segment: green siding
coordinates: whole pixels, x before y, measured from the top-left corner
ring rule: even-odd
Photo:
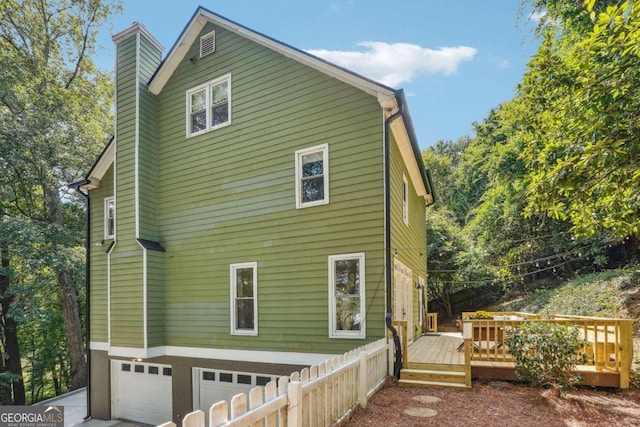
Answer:
[[[145,38],[141,36],[140,53],[139,100],[140,104],[139,115],[139,195],[140,211],[140,237],[157,242],[156,192],[157,172],[157,163],[156,108],[155,95],[148,91],[147,84],[161,60],[159,51]],[[161,263],[158,267],[162,267]]]
[[[116,137],[116,242],[111,255],[111,345],[126,347],[144,347],[144,263],[143,250],[137,242],[136,237],[157,241],[156,212],[156,149],[155,97],[147,90],[146,83],[159,63],[161,54],[145,37],[133,35],[117,44],[116,93],[116,118],[117,122]],[[162,290],[163,269],[160,256],[152,255],[147,257],[152,260],[147,269],[147,286],[152,289],[147,294],[148,309],[154,313],[153,320],[157,321],[158,292]],[[155,343],[162,343],[163,328],[162,324],[147,330]],[[139,207],[139,231],[136,225],[136,169],[138,175]],[[138,141],[138,165],[136,165],[136,137]],[[136,66],[136,57],[139,62]]]
[[[384,303],[383,120],[376,98],[222,29],[216,28],[216,52],[192,64],[186,58],[178,67],[158,98],[158,238],[165,247],[165,331],[166,345],[311,352],[340,352],[384,336]],[[328,339],[328,256],[363,251],[366,257],[367,340]],[[232,88],[232,125],[186,139],[185,98],[186,90],[231,72]],[[295,210],[294,150],[325,143],[329,145],[330,181],[330,205]],[[258,263],[258,314],[259,334],[256,338],[230,335],[229,264],[253,261]],[[197,56],[197,43],[185,57]],[[214,29],[208,24],[202,34]]]
[[[139,76],[135,72],[136,36],[120,42],[117,51],[117,133],[116,243],[111,255],[112,346],[143,347],[143,339],[144,251],[136,241],[135,195],[136,79],[139,79],[139,237],[160,242],[168,252],[146,251],[148,346],[174,346],[339,353],[385,336],[383,118],[376,98],[221,28],[216,28],[216,52],[193,63],[186,59],[198,56],[198,38],[158,97],[149,93],[145,85],[160,60],[159,52],[141,36]],[[328,255],[365,252],[367,339],[328,339]],[[395,141],[391,148],[392,219],[392,246],[400,249],[398,258],[413,271],[414,282],[425,275],[424,200],[410,187],[410,228],[402,222],[401,191],[403,165]],[[186,139],[186,90],[231,73],[231,125]],[[294,151],[325,143],[329,145],[330,204],[302,209],[295,209]],[[258,262],[258,337],[235,336],[230,334],[230,263]],[[96,274],[95,303],[105,308],[92,313],[92,340],[106,340],[106,254],[92,261],[92,274]],[[92,193],[92,201],[114,189],[104,183]],[[92,220],[92,229],[102,228],[102,213]],[[418,324],[417,294],[415,290],[414,323]],[[209,23],[202,31],[203,35],[215,28]],[[92,211],[103,211],[102,206],[92,206]]]
[[[112,240],[102,242],[105,234],[104,225],[105,206],[104,199],[113,196],[113,167],[111,167],[102,178],[100,187],[90,192],[90,240],[89,245],[90,255],[90,319],[91,335],[90,340],[96,342],[108,342],[108,300],[107,255],[105,251]]]
[[[165,344],[164,317],[164,253],[150,250],[147,253],[148,272],[147,277],[147,304],[148,310],[147,314],[148,328],[148,347],[160,346]]]
[[[119,241],[113,249],[111,260],[111,345],[119,347],[143,347],[143,315],[142,304],[143,298],[142,277],[142,257],[140,248],[130,251],[118,250]]]
[[[390,153],[391,203],[391,247],[397,251],[396,258],[405,265],[412,270],[412,306],[414,333],[416,337],[420,335],[419,326],[419,291],[415,286],[421,276],[426,281],[426,237],[425,204],[424,198],[417,195],[409,174],[403,162],[399,148],[393,136]],[[408,184],[409,190],[408,199],[409,217],[408,226],[403,222],[402,207],[402,195],[403,171]]]

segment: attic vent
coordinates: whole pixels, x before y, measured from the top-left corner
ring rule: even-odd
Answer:
[[[200,39],[200,58],[210,54],[215,52],[215,31],[214,31],[202,36]]]

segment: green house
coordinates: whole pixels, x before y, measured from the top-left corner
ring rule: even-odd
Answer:
[[[165,58],[157,40],[138,22],[113,37],[116,47],[116,96],[114,137],[81,183],[90,200],[90,411],[94,419],[123,418],[146,423],[177,422],[187,413],[283,375],[387,336],[387,319],[407,320],[411,337],[423,331],[426,277],[425,206],[433,202],[432,185],[423,165],[403,92],[381,85],[199,7]]]

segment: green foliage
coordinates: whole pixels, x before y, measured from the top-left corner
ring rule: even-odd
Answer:
[[[585,356],[582,350],[586,346],[586,342],[579,339],[579,331],[577,327],[567,328],[563,326],[544,322],[525,322],[519,330],[513,331],[508,331],[505,342],[516,361],[515,370],[518,377],[536,387],[551,387],[557,390],[566,390],[579,383],[580,378],[571,373],[575,366],[586,361]]]
[[[635,270],[629,269],[611,270],[593,274],[582,275],[556,288],[550,289],[540,289],[520,299],[511,302],[498,308],[500,310],[518,311],[547,314],[560,313],[569,315],[615,317],[620,317],[619,307],[625,303],[620,300],[620,291],[629,287],[631,282],[636,286],[640,285]]]
[[[545,214],[555,219],[569,221],[577,235],[594,235],[605,230],[616,236],[638,235],[640,224],[640,203],[635,190],[640,184],[637,160],[640,155],[637,114],[640,107],[640,6],[633,2],[589,2],[587,6],[575,6],[581,17],[588,16],[592,21],[589,32],[567,20],[559,33],[548,32],[538,53],[530,64],[515,101],[520,116],[517,136],[522,142],[521,158],[529,169],[526,179],[528,198],[527,214]]]
[[[427,258],[429,273],[429,285],[427,289],[429,300],[435,301],[444,308],[448,317],[452,317],[451,295],[468,288],[481,286],[484,282],[476,279],[486,278],[489,273],[482,261],[482,255],[473,242],[464,235],[460,227],[454,219],[452,214],[443,209],[432,209],[427,211]]]
[[[34,400],[42,396],[39,390],[53,388],[57,393],[84,385],[85,364],[79,309],[82,305],[84,277],[84,228],[82,199],[71,193],[65,194],[65,184],[82,175],[102,149],[112,128],[112,104],[113,86],[109,74],[98,70],[91,58],[96,51],[96,32],[111,13],[120,9],[119,0],[5,0],[0,3],[0,247],[8,264],[0,274],[10,286],[0,297],[10,305],[1,315],[17,323],[19,345],[0,339],[1,345],[10,345],[17,353],[22,349],[26,386]],[[43,382],[55,382],[54,388]]]

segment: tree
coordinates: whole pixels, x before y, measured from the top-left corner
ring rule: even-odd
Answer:
[[[64,323],[64,332],[69,361],[70,389],[82,387],[86,383],[84,350],[78,305],[79,289],[82,279],[75,272],[79,263],[77,248],[82,246],[82,229],[68,227],[83,223],[68,216],[80,213],[67,205],[78,202],[63,192],[64,184],[81,175],[84,168],[96,158],[111,128],[112,83],[107,75],[97,70],[91,58],[95,51],[97,30],[111,12],[121,8],[117,0],[5,0],[0,5],[0,209],[7,221],[21,220],[25,229],[40,229],[43,233],[43,247],[47,248],[44,268],[52,273],[49,277],[55,282]],[[3,279],[8,283],[39,286],[30,276],[18,276],[11,266],[20,262],[20,249],[14,243],[12,253],[6,244],[3,248]]]
[[[605,230],[618,237],[640,234],[640,200],[637,196],[640,174],[637,166],[640,155],[640,129],[637,118],[640,105],[640,7],[635,1],[619,1],[597,2],[590,0],[583,6],[576,6],[582,21],[586,18],[592,21],[586,32],[582,25],[571,26],[573,21],[566,21],[560,33],[547,33],[542,46],[524,78],[517,97],[523,119],[520,133],[523,143],[522,159],[531,169],[526,181],[529,198],[527,214],[543,213],[556,219],[569,221],[575,234],[592,236]]]
[[[464,290],[482,286],[490,283],[489,273],[482,262],[482,254],[477,249],[472,240],[465,237],[460,226],[456,222],[452,214],[444,209],[430,208],[427,213],[427,255],[429,282],[427,288],[429,300],[434,301],[444,309],[448,318],[453,318],[453,311],[452,296]]]

